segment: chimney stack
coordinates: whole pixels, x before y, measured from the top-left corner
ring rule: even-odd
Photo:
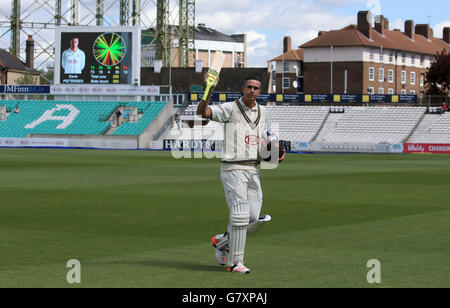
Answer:
[[[388,18],[384,18],[383,16],[384,30],[388,31],[386,30],[389,30],[389,20]]]
[[[416,34],[420,34],[424,36],[427,39],[431,39],[432,37],[432,32],[429,24],[417,24],[415,28],[415,30]]]
[[[405,23],[405,33],[410,39],[414,39],[414,33],[415,35],[414,26],[414,21],[412,20],[406,20]]]
[[[291,37],[289,36],[285,36],[283,40],[283,53],[285,53],[291,50]]]
[[[358,23],[357,27],[358,31],[365,35],[368,39],[372,39],[371,31],[372,29],[371,22],[372,24],[372,13],[369,11],[359,11],[357,21],[358,19]]]
[[[28,35],[28,39],[26,41],[26,66],[30,68],[30,69],[34,69],[34,41],[32,37],[32,35]]]
[[[383,15],[377,15],[375,18],[375,29],[382,35],[384,35],[385,26],[384,17]]]
[[[443,39],[446,43],[450,45],[450,27],[444,27],[443,30]]]

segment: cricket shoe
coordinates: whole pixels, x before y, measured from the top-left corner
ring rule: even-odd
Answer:
[[[250,269],[243,265],[243,264],[239,262],[234,265],[235,266],[229,267],[228,266],[227,272],[237,273],[242,274],[250,274]]]
[[[215,255],[217,260],[220,265],[224,266],[226,263],[227,257],[227,253],[230,249],[227,247],[223,248],[219,248],[221,243],[228,240],[228,234],[226,231],[226,233],[218,235],[212,237],[211,241],[213,246],[215,249]]]

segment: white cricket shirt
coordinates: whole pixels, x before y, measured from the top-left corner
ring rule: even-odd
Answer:
[[[257,170],[256,167],[259,161],[259,150],[264,130],[266,127],[266,111],[264,107],[257,104],[252,108],[246,107],[241,98],[237,101],[229,102],[216,106],[211,106],[212,115],[211,120],[224,123],[224,147],[222,153],[222,165],[221,170],[228,171],[240,169],[249,170]]]

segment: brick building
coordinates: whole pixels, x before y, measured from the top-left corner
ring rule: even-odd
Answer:
[[[446,27],[443,31],[443,38],[434,38],[432,30],[428,24],[414,24],[413,20],[406,20],[404,33],[397,29],[389,30],[389,19],[376,15],[374,28],[372,25],[372,16],[370,11],[359,11],[357,25],[350,25],[340,30],[320,31],[318,37],[300,46],[304,51],[304,65],[303,69],[305,93],[365,94],[420,94],[425,92],[424,84],[426,71],[434,60],[435,55],[445,49],[450,50],[450,28]]]
[[[268,69],[271,74],[271,86],[270,93],[288,93],[286,94],[303,93],[303,48],[295,49],[295,50],[291,48],[291,38],[287,35],[283,40],[283,54],[269,61]]]
[[[28,84],[38,85],[40,81],[40,73],[34,69],[34,41],[32,36],[28,36],[26,43],[26,62],[22,61],[18,58],[4,49],[0,49],[0,84],[17,84],[19,80],[23,79],[28,81]]]

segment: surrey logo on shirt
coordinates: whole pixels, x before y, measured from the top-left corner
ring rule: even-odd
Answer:
[[[249,145],[253,145],[254,146],[259,145],[260,141],[260,138],[258,136],[254,135],[249,135],[245,137],[245,143]]]

